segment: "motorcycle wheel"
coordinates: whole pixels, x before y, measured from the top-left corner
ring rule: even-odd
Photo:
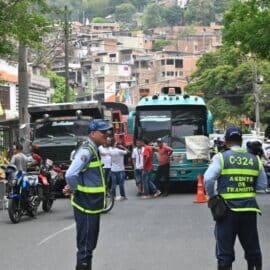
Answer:
[[[8,212],[10,220],[15,224],[20,222],[22,214],[22,210],[19,205],[19,200],[10,199],[8,203]]]
[[[106,205],[104,211],[103,209],[103,213],[107,213],[113,208],[114,204],[114,197],[112,193],[108,190],[106,192],[106,203],[105,203]]]
[[[51,199],[45,199],[47,200],[43,200],[42,204],[42,208],[44,212],[49,212],[51,209],[53,204],[53,200]]]

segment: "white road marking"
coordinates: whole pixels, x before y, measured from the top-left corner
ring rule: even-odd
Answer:
[[[75,223],[73,223],[73,224],[64,228],[63,229],[56,232],[50,235],[37,244],[38,246],[42,245],[48,241],[55,237],[63,232],[70,230],[74,228],[75,228]]]

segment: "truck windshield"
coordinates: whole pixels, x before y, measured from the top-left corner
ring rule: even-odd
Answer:
[[[56,137],[69,136],[73,137],[78,136],[87,136],[87,126],[89,122],[90,121],[84,120],[62,120],[58,121],[49,121],[41,123],[38,123],[35,128],[35,138],[41,138]]]
[[[148,139],[151,143],[155,142],[157,138],[161,137],[167,144],[174,148],[181,148],[185,147],[185,136],[202,135],[207,135],[207,113],[206,108],[202,107],[198,108],[194,107],[185,107],[179,108],[172,108],[169,110],[160,109],[142,110],[139,111],[138,124],[137,131],[138,137],[144,137]]]

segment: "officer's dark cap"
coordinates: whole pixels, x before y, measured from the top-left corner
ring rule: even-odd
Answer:
[[[92,132],[93,131],[107,131],[113,128],[112,127],[112,126],[106,123],[104,120],[100,119],[94,119],[89,122],[88,129],[88,133]]]
[[[241,129],[235,126],[231,126],[227,128],[225,132],[225,136],[224,136],[226,141],[231,141],[238,140],[242,139],[242,133]]]

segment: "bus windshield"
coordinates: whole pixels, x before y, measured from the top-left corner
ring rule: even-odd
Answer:
[[[141,109],[138,114],[137,133],[138,137],[143,137],[150,141],[150,143],[154,143],[157,138],[161,138],[169,145],[173,148],[181,148],[185,147],[185,136],[202,135],[207,135],[207,112],[205,107],[191,107],[181,107],[180,109],[178,105],[178,108],[165,109],[153,109],[149,110]]]
[[[58,121],[51,121],[40,123],[37,124],[35,128],[35,138],[45,138],[54,137],[69,136],[73,137],[80,136],[87,136],[87,126],[89,122],[88,120],[60,120]]]

